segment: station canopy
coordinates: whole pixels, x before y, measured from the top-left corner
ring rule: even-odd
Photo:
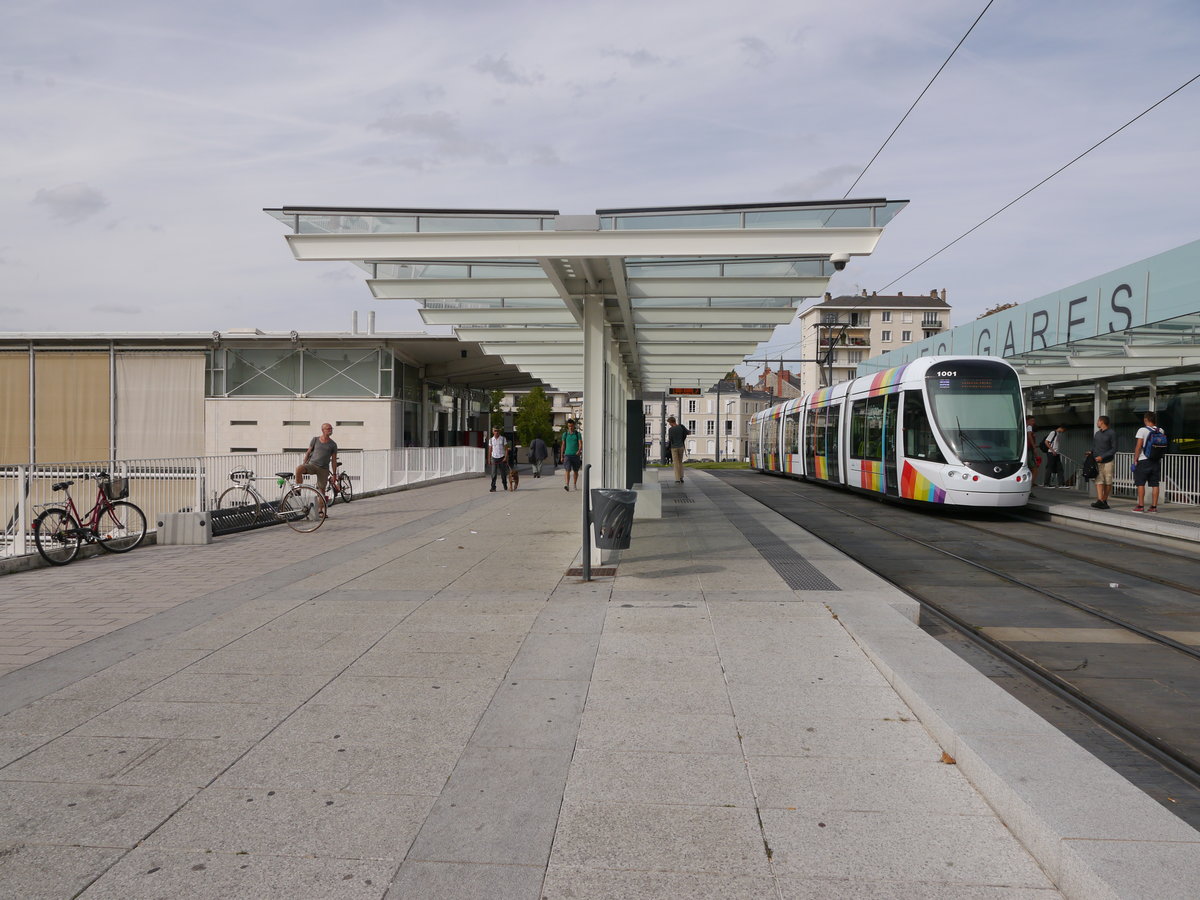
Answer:
[[[265,210],[292,230],[286,240],[298,261],[351,261],[366,271],[366,283],[376,299],[417,301],[426,326],[450,326],[460,339],[470,341],[550,387],[569,392],[584,389],[584,305],[602,304],[605,329],[634,391],[659,391],[675,386],[711,386],[770,336],[775,326],[791,322],[803,301],[823,294],[837,263],[872,253],[884,227],[908,202],[858,198],[853,200],[722,206],[598,210],[595,215],[563,215],[551,210],[468,210],[341,208],[293,206]]]

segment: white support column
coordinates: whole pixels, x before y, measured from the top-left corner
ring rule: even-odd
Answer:
[[[603,297],[599,295],[588,295],[583,298],[584,404],[586,415],[583,431],[583,463],[592,466],[589,476],[589,486],[593,488],[609,487],[606,433],[608,422],[606,371],[608,354]],[[601,551],[592,545],[590,564],[599,566],[602,562]],[[585,496],[583,502],[589,502]]]
[[[1094,411],[1093,420],[1102,415],[1108,415],[1108,386],[1107,382],[1098,382],[1094,388]]]
[[[1149,381],[1148,390],[1148,409],[1153,412],[1157,411],[1157,376],[1150,376],[1148,380]]]

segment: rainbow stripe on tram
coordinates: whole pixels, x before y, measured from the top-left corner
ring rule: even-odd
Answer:
[[[873,376],[868,389],[868,396],[876,396],[880,394],[889,393],[899,384],[908,365],[906,364],[901,366],[887,369],[877,373]]]
[[[832,394],[832,387],[826,387],[820,389],[812,394],[810,396],[808,405],[810,409],[827,404]]]
[[[885,492],[883,463],[879,461],[862,460],[861,464],[860,479],[860,486],[865,489],[881,493]]]
[[[824,456],[818,455],[813,458],[814,468],[813,476],[822,480],[829,480],[829,472],[828,459]]]
[[[906,461],[903,467],[900,489],[900,496],[904,498],[936,503],[944,503],[946,498],[946,491],[936,486],[913,466]]]

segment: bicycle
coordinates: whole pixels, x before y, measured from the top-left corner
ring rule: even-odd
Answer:
[[[351,479],[349,475],[346,471],[342,470],[337,475],[336,479],[330,482],[333,486],[333,493],[335,497],[340,496],[343,502],[347,503],[352,502],[355,498],[354,491]]]
[[[312,486],[293,483],[293,472],[277,472],[275,477],[282,490],[279,500],[275,503],[266,500],[255,486],[254,482],[271,480],[256,477],[254,472],[249,470],[238,470],[231,473],[230,478],[235,484],[219,496],[215,507],[220,510],[241,509],[249,519],[248,524],[252,525],[257,523],[264,507],[272,511],[275,516],[297,532],[306,533],[315,531],[325,520],[326,500],[322,492]]]
[[[343,470],[334,477],[326,478],[326,490],[322,492],[324,497],[327,509],[339,496],[344,503],[353,502],[354,492],[352,482],[348,473]],[[339,462],[336,467],[341,467]]]
[[[53,502],[35,507],[41,511],[33,523],[36,550],[50,565],[66,565],[76,558],[82,543],[99,543],[105,550],[116,553],[130,552],[141,543],[147,531],[147,518],[140,508],[125,499],[128,495],[128,478],[111,478],[107,472],[100,472],[93,476],[97,483],[97,497],[93,507],[81,517],[69,490],[76,481],[70,480],[54,483],[51,490],[65,492],[65,502]]]
[[[344,503],[353,502],[354,496],[353,486],[349,474],[343,470],[337,474],[336,478],[332,477],[328,478],[326,484],[328,493],[324,493],[327,508],[339,496]]]

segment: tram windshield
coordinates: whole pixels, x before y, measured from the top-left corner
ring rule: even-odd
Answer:
[[[956,455],[965,463],[986,463],[1011,462],[1020,460],[1024,445],[1024,433],[1020,387],[1016,374],[1007,366],[982,360],[951,360],[930,368],[926,376],[926,388],[934,418],[941,434]]]

